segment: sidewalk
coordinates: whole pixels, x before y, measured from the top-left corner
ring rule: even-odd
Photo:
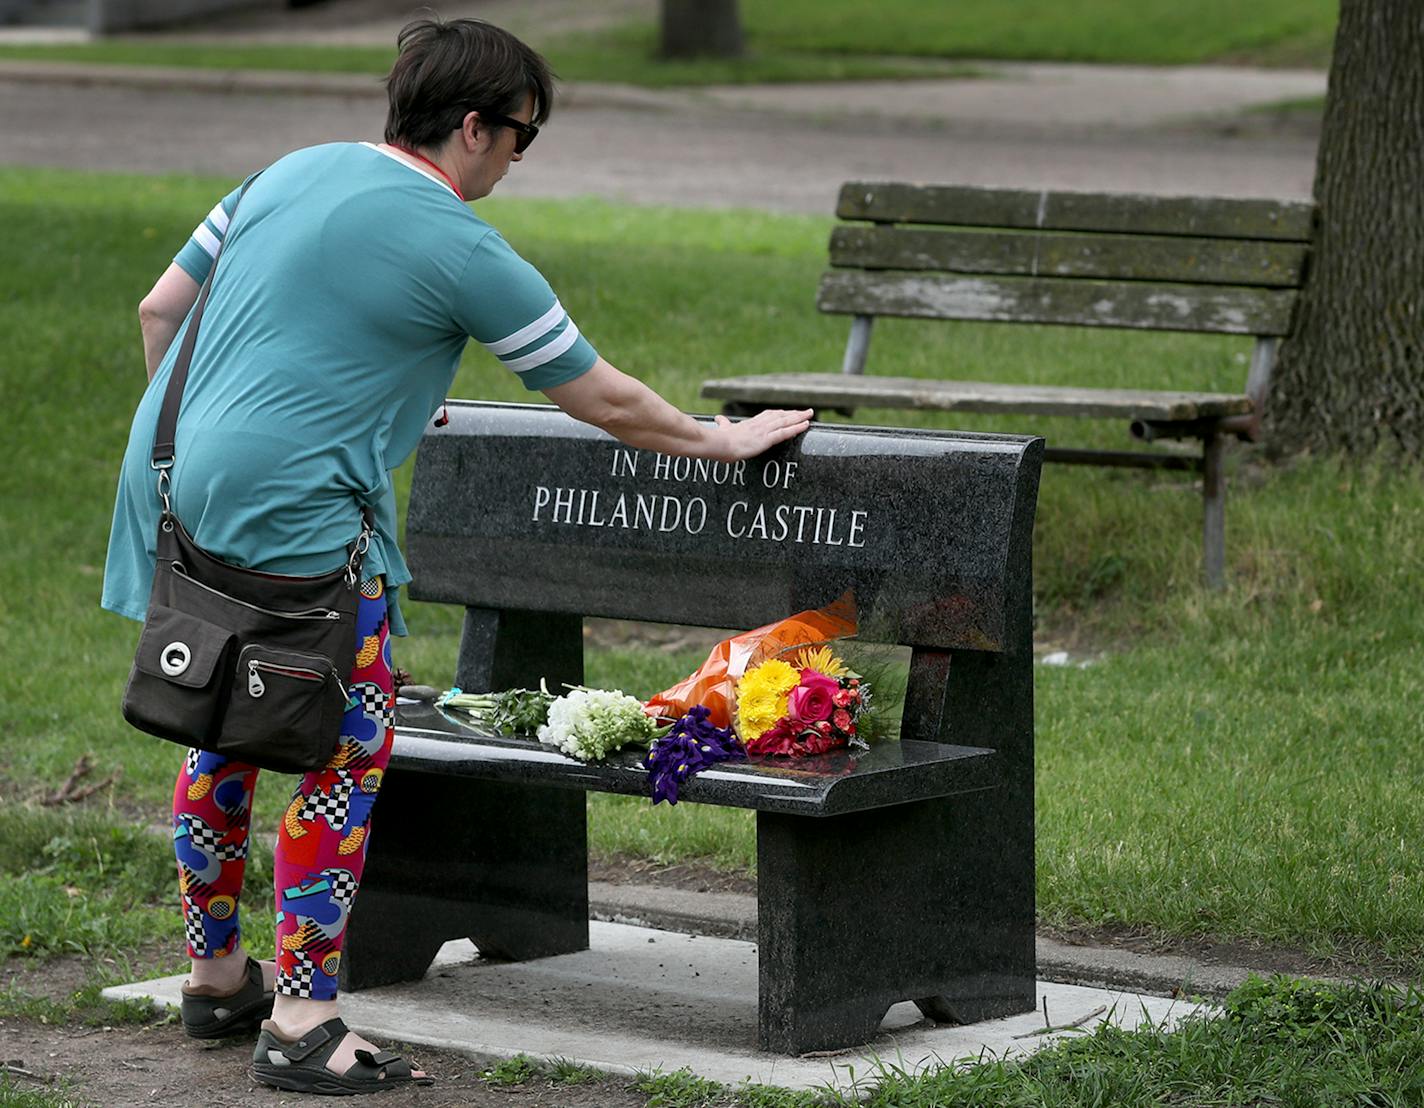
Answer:
[[[863,1046],[785,1057],[758,1049],[758,960],[755,946],[747,941],[696,936],[626,924],[593,922],[589,950],[519,963],[484,960],[467,939],[446,943],[423,980],[342,995],[342,1011],[350,1026],[378,1038],[456,1050],[486,1063],[525,1054],[549,1062],[563,1058],[613,1074],[689,1069],[700,1077],[732,1085],[744,1081],[800,1090],[832,1086],[848,1091],[872,1074],[881,1060],[914,1074],[962,1059],[1017,1057],[1108,1022],[1127,1029],[1149,1026],[1170,1030],[1182,1019],[1210,1010],[1193,1001],[1145,996],[1129,991],[1037,982],[1034,1011],[963,1026],[934,1024],[909,1001],[891,1005],[873,1040]],[[104,996],[176,1007],[182,975],[107,988]]]
[[[563,198],[594,196],[619,203],[830,213],[841,181],[895,179],[980,186],[1252,197],[1306,197],[1312,192],[1317,137],[1308,113],[1284,118],[1262,108],[1323,94],[1327,76],[1321,72],[1228,68],[979,63],[971,76],[945,79],[651,89],[604,82],[565,82],[554,115],[530,158],[500,186],[500,196]],[[245,174],[299,147],[336,139],[378,139],[385,106],[381,81],[373,75],[216,70],[0,60],[0,84],[9,109],[0,120],[0,164],[154,173]],[[142,41],[393,45],[407,0],[328,0],[310,7],[233,13],[194,29],[145,35]],[[656,15],[656,0],[454,0],[441,14],[482,16],[539,41],[566,30]],[[33,30],[0,31],[0,43],[34,37]]]
[[[1060,943],[1039,936],[1035,1011],[970,1025],[935,1025],[907,1001],[891,1005],[873,1041],[858,1047],[786,1058],[757,1049],[758,965],[755,898],[751,895],[594,880],[590,882],[591,916],[589,950],[520,963],[483,959],[467,939],[446,943],[423,980],[348,994],[342,1008],[350,1025],[383,1041],[395,1040],[456,1051],[486,1064],[524,1054],[548,1062],[564,1058],[614,1075],[688,1068],[699,1076],[732,1085],[745,1081],[797,1089],[833,1086],[850,1093],[884,1061],[912,1075],[961,1059],[1021,1057],[1061,1038],[1092,1031],[1103,1023],[1170,1030],[1182,1019],[1215,1011],[1204,998],[1219,998],[1247,976],[1249,968],[1193,958]],[[176,1007],[181,975],[107,988],[104,996]]]
[[[768,112],[822,126],[834,117],[893,119],[897,124],[1031,133],[1142,131],[1234,118],[1275,105],[1325,94],[1326,74],[1313,71],[1239,69],[1201,66],[1164,68],[1022,63],[977,63],[978,76],[961,78],[761,85],[714,85],[697,88],[655,89],[603,82],[568,82],[559,86],[560,109],[609,108],[684,114],[736,110]],[[370,75],[259,70],[218,70],[197,68],[16,60],[0,60],[0,80],[189,91],[331,96],[385,99],[381,79]]]

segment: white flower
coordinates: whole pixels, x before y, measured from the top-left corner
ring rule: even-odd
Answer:
[[[556,699],[549,708],[548,722],[538,729],[538,739],[543,744],[552,746],[571,756],[587,761],[598,760],[629,743],[647,746],[657,731],[657,725],[644,711],[640,701],[617,690],[581,689]]]

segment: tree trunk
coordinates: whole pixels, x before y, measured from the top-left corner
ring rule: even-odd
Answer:
[[[1342,0],[1314,186],[1319,218],[1294,336],[1283,345],[1266,408],[1269,442],[1284,452],[1305,449],[1366,453],[1383,444],[1399,447],[1409,456],[1424,457],[1424,5],[1418,0]]]
[[[667,58],[681,58],[697,56],[738,57],[743,53],[743,38],[738,9],[738,0],[661,0],[660,56]]]

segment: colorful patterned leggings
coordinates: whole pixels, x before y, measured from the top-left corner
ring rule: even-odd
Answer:
[[[306,774],[295,791],[278,836],[274,859],[277,916],[277,991],[282,995],[334,1000],[345,926],[364,866],[370,814],[390,756],[393,736],[393,688],[386,601],[381,577],[364,583],[357,618],[357,655],[339,749],[326,768]],[[257,768],[209,753],[191,750],[175,784],[173,830],[189,956],[196,958],[225,957],[239,945],[238,905],[249,842],[249,823]]]

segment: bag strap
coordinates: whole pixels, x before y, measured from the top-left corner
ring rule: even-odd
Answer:
[[[151,468],[159,472],[159,495],[167,512],[168,506],[167,488],[169,471],[173,464],[177,420],[198,330],[220,258],[229,236],[225,232],[200,291],[171,372],[159,414],[151,458]],[[255,175],[243,184],[229,221],[229,231],[242,197],[255,179]]]

